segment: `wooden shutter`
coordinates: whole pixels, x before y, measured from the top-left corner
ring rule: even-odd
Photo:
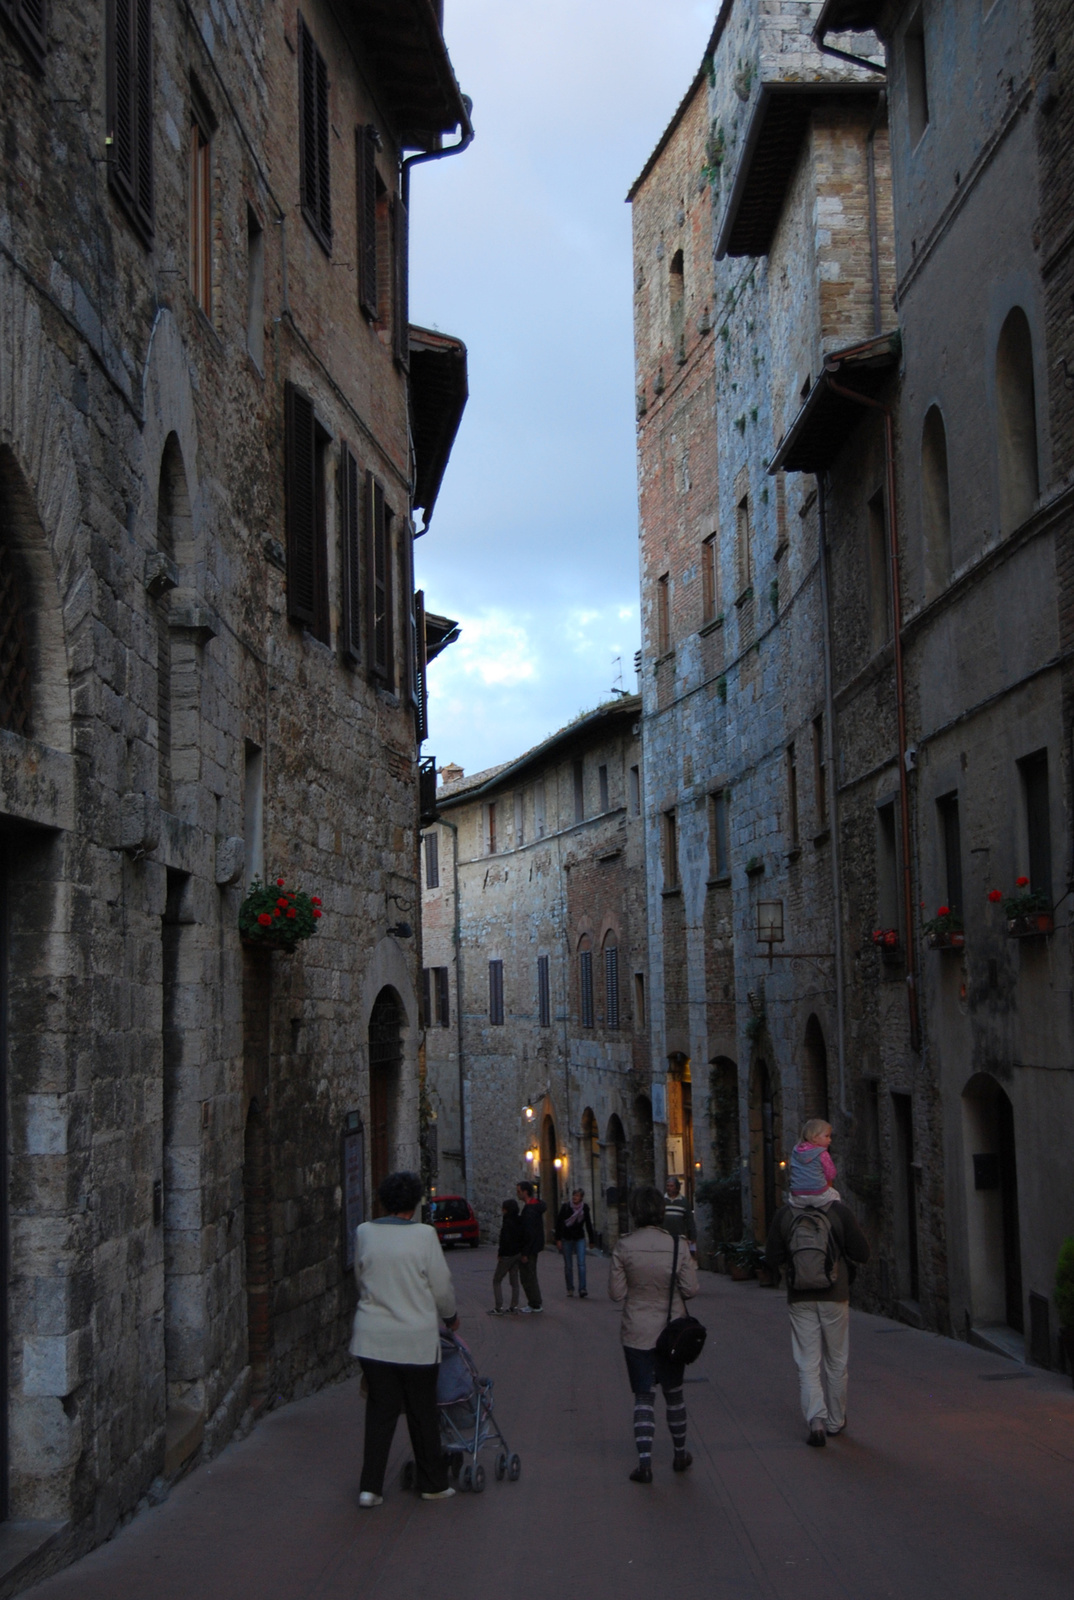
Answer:
[[[367,621],[367,656],[370,673],[390,686],[392,679],[393,636],[391,609],[392,603],[390,514],[385,503],[383,488],[370,471],[366,481],[366,571]]]
[[[424,834],[424,842],[426,862],[426,888],[431,890],[439,887],[438,835],[434,832]]]
[[[153,68],[151,0],[108,0],[107,67],[108,113],[110,146],[109,181],[146,243],[151,240],[153,229]]]
[[[16,39],[29,65],[39,72],[43,70],[47,48],[47,20],[45,0],[0,0],[0,18],[6,22]]]
[[[349,445],[345,442],[341,444],[339,474],[340,530],[342,561],[342,631],[341,646],[343,658],[354,665],[361,660],[361,607],[360,482],[358,462]]]
[[[436,971],[438,1020],[441,1027],[446,1028],[450,1026],[449,969],[445,967],[437,967]]]
[[[408,254],[408,220],[407,209],[401,197],[397,196],[394,203],[393,309],[393,354],[397,362],[406,369],[409,363]]]
[[[415,674],[414,697],[418,744],[422,743],[428,736],[427,662],[424,596],[423,591],[417,591],[414,596],[413,644],[415,656]]]
[[[538,957],[538,1000],[539,1026],[546,1027],[550,1025],[550,983],[549,958],[546,954]]]
[[[330,187],[330,139],[327,66],[300,14],[298,19],[300,92],[300,172],[301,202],[304,215],[324,248],[331,250],[332,230]]]
[[[287,588],[288,616],[293,621],[314,629],[317,621],[317,511],[316,474],[317,452],[313,403],[308,396],[288,382],[285,387],[285,459]]]
[[[585,1027],[594,1027],[592,951],[587,950],[580,953],[580,982],[581,1024]]]
[[[422,977],[423,1020],[426,1028],[432,1027],[433,1021],[431,993],[431,981],[434,970],[423,966]]]
[[[605,1026],[610,1029],[618,1029],[620,1024],[618,961],[618,951],[616,946],[605,946]]]
[[[377,182],[375,161],[377,133],[374,127],[366,125],[356,131],[358,287],[360,308],[372,321],[378,318],[378,285],[376,187]]]
[[[504,1021],[503,982],[503,960],[489,960],[490,1023],[497,1025],[502,1025]]]

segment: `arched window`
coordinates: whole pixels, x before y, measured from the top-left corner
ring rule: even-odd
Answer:
[[[802,1122],[817,1118],[827,1120],[829,1111],[827,1064],[827,1052],[822,1028],[816,1014],[810,1014],[806,1025],[804,1041],[801,1091],[802,1095]]]
[[[0,728],[28,737],[31,732],[31,684],[30,659],[21,592],[10,551],[0,531]]]
[[[579,1006],[581,1026],[589,1028],[594,1027],[593,957],[589,936],[583,936],[579,946]]]
[[[996,381],[998,424],[998,452],[1001,533],[1010,532],[1030,515],[1039,492],[1039,479],[1032,339],[1027,316],[1017,305],[1008,314],[999,337],[996,356]]]
[[[683,251],[679,249],[672,256],[669,267],[669,296],[671,331],[672,342],[676,358],[680,363],[685,360],[685,296]]]
[[[619,978],[618,949],[615,935],[610,932],[606,935],[603,946],[605,995],[605,1026],[610,1029],[619,1029],[620,1023]]]
[[[932,405],[926,414],[922,436],[922,486],[925,565],[927,590],[930,597],[940,591],[949,581],[952,567],[950,502],[946,432],[942,414],[938,406]]]

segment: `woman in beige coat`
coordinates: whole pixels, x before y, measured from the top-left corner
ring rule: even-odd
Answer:
[[[631,1195],[630,1211],[635,1231],[617,1245],[612,1257],[609,1285],[610,1298],[622,1304],[622,1340],[634,1401],[634,1433],[639,1465],[629,1476],[634,1482],[651,1483],[656,1386],[663,1388],[668,1425],[674,1448],[673,1471],[684,1472],[693,1460],[686,1448],[686,1413],[683,1392],[683,1365],[665,1362],[654,1348],[668,1318],[675,1240],[664,1228],[664,1199],[655,1188],[640,1188]],[[697,1269],[688,1250],[679,1249],[671,1317],[686,1314],[685,1300],[698,1293]]]

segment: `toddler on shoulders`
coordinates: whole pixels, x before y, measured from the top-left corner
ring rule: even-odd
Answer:
[[[800,1142],[792,1150],[790,1165],[790,1188],[792,1205],[824,1205],[842,1198],[833,1186],[838,1173],[829,1153],[832,1135],[831,1125],[826,1120],[813,1118],[804,1123]]]

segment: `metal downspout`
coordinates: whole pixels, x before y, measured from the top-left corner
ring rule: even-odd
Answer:
[[[911,1048],[918,1054],[922,1050],[916,976],[916,949],[914,935],[912,872],[910,846],[910,822],[904,674],[903,668],[901,596],[894,456],[893,418],[890,406],[836,383],[829,373],[825,373],[826,381],[832,392],[882,414],[884,418],[889,549],[892,597],[894,665],[895,669],[901,836],[903,859],[903,894],[906,935],[906,966]]]
[[[836,973],[836,1023],[840,1112],[849,1120],[851,1114],[846,1103],[845,1000],[839,820],[838,815],[838,775],[835,757],[835,717],[831,639],[831,624],[826,517],[826,492],[823,474],[817,474],[818,536],[818,559],[822,613],[825,696],[825,754],[829,777],[828,814],[830,834],[834,928],[834,953]]]
[[[400,184],[401,198],[409,216],[410,190],[410,171],[412,166],[460,154],[473,142],[474,131],[470,118],[473,103],[469,96],[463,94],[462,98],[465,115],[461,138],[453,145],[419,153],[402,159]]]
[[[439,823],[451,830],[453,837],[454,931],[455,970],[456,980],[455,1007],[459,1104],[460,1163],[464,1196],[470,1200],[466,1122],[466,1108],[463,1037],[463,970],[461,936],[461,916],[459,886],[458,831],[457,825],[440,816]]]

